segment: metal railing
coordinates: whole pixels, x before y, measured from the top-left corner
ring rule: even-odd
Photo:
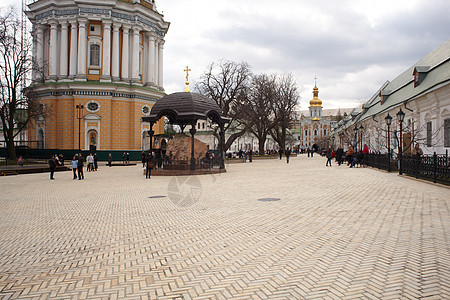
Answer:
[[[375,154],[371,153],[369,154],[365,154],[362,163],[364,165],[380,169],[388,171],[389,169],[389,159],[388,154]],[[397,170],[397,160],[395,160],[391,157],[390,161],[391,165],[391,170]]]
[[[404,155],[402,157],[402,171],[403,173],[414,177],[432,181],[436,183],[450,184],[450,162],[448,154],[442,155],[438,155],[435,153],[432,155],[424,155],[420,156]],[[366,154],[362,162],[364,165],[388,171],[388,154]],[[398,171],[398,160],[391,157],[391,171]]]
[[[403,156],[402,163],[402,170],[404,173],[417,178],[423,178],[421,179],[431,180],[435,183],[439,182],[445,184],[450,184],[450,168],[448,155],[437,155],[435,152],[433,155],[411,156]]]
[[[154,158],[154,164],[155,168],[170,170],[190,170],[191,162],[190,158],[180,159],[174,160],[176,159],[170,159],[167,157],[162,158]],[[220,168],[221,160],[217,157],[213,158],[200,158],[195,160],[195,165],[196,169],[205,169]]]

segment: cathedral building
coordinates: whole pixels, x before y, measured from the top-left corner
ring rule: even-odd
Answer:
[[[331,128],[337,123],[332,116],[323,116],[322,100],[318,98],[319,90],[316,84],[313,90],[313,99],[310,100],[309,112],[309,116],[301,115],[298,119],[296,128],[300,128],[298,138],[300,141],[299,145],[302,147],[311,147],[314,145],[320,146],[330,132]]]
[[[32,32],[34,48],[33,56],[37,67],[34,71],[31,89],[42,110],[48,112],[30,122],[28,129],[29,141],[36,141],[35,147],[50,149],[113,150],[139,150],[148,148],[148,137],[149,124],[142,122],[141,118],[149,114],[154,103],[165,95],[163,87],[163,60],[164,38],[170,25],[156,9],[154,0],[69,0],[65,1],[39,0],[30,4],[26,13],[33,26]],[[160,121],[153,129],[157,135],[164,132],[164,122]]]

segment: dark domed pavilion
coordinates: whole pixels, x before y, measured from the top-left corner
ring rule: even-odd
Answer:
[[[150,140],[150,151],[152,151],[152,140],[154,132],[152,129],[153,125],[162,117],[167,117],[171,124],[179,125],[183,132],[186,125],[191,125],[190,133],[192,138],[190,169],[191,171],[195,171],[194,142],[194,136],[196,132],[195,125],[198,120],[204,120],[209,119],[213,122],[218,124],[220,129],[220,135],[223,136],[224,132],[224,124],[230,121],[223,116],[220,108],[212,99],[197,93],[192,93],[188,91],[184,92],[179,92],[167,95],[157,101],[155,105],[152,108],[149,116],[141,118],[145,122],[150,122],[150,128],[149,132]],[[220,151],[221,161],[220,169],[224,169],[223,151]],[[223,149],[222,144],[219,149]]]

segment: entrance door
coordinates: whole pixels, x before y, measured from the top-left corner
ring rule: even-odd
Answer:
[[[97,141],[97,136],[98,136],[96,131],[94,130],[92,130],[88,132],[89,144],[89,146],[90,152],[94,152],[96,151]]]

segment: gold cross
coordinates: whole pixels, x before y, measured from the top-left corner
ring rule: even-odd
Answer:
[[[186,92],[190,92],[188,77],[189,77],[189,71],[191,71],[187,65],[185,70],[184,70],[186,73],[186,86],[184,91]]]
[[[184,70],[186,73],[186,82],[188,82],[189,72],[190,71],[192,70],[188,68],[190,67],[186,66],[186,69]]]
[[[318,78],[316,76],[314,77],[315,81],[315,84],[316,86],[316,82]]]

